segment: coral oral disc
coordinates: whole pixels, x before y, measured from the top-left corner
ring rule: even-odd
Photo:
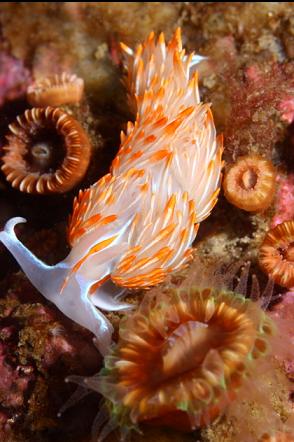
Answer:
[[[265,210],[269,207],[274,197],[275,191],[275,183],[276,175],[274,167],[271,162],[257,155],[247,155],[238,159],[236,163],[231,166],[225,175],[223,185],[225,195],[229,202],[242,209],[251,212],[257,212]]]
[[[128,415],[132,424],[144,423],[166,425],[188,431],[198,426],[205,425],[212,421],[223,412],[225,406],[235,395],[246,374],[251,360],[265,356],[268,347],[267,340],[272,333],[271,322],[264,315],[258,304],[232,292],[197,288],[161,294],[144,300],[139,309],[122,321],[118,343],[106,358],[107,371],[96,380],[96,388],[114,404],[121,403],[123,415]]]
[[[285,221],[267,232],[259,251],[259,261],[260,265],[264,271],[266,273],[277,283],[285,287],[290,288],[294,287],[294,221]]]
[[[8,142],[4,148],[5,154],[2,159],[3,161],[2,170],[11,184],[23,192],[42,194],[66,192],[75,186],[84,177],[89,164],[91,153],[91,147],[87,136],[82,127],[74,118],[57,108],[46,107],[48,108],[35,108],[28,110],[10,125],[10,134],[6,136]]]

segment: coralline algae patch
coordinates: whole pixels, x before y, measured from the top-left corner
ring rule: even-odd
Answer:
[[[283,365],[286,372],[289,378],[294,382],[294,361],[291,355],[291,347],[294,348],[294,329],[292,323],[294,315],[294,291],[288,291],[283,297],[281,302],[274,306],[269,314],[275,321],[280,329],[285,338],[289,342],[288,357],[286,353],[284,358],[280,359],[280,363]]]
[[[7,101],[12,101],[17,99],[20,97],[25,95],[27,86],[30,84],[31,78],[30,72],[24,65],[22,61],[12,56],[5,52],[1,52],[0,55],[0,107]]]
[[[293,220],[292,181],[293,168],[279,145],[285,141],[287,127],[293,119],[293,59],[294,51],[293,8],[290,3],[248,3],[140,4],[94,3],[36,3],[34,15],[27,4],[5,4],[1,7],[0,76],[1,129],[0,140],[2,146],[8,125],[30,105],[26,101],[27,86],[33,81],[64,72],[76,73],[85,83],[84,97],[80,104],[66,105],[62,109],[81,122],[94,149],[89,172],[77,189],[89,186],[105,173],[117,152],[119,134],[130,114],[125,93],[120,84],[121,74],[118,66],[121,61],[115,42],[123,41],[133,48],[152,31],[163,32],[169,39],[177,25],[181,25],[185,48],[209,57],[199,65],[201,101],[212,103],[212,110],[218,131],[225,134],[225,158],[230,168],[241,156],[253,154],[272,160],[279,176],[273,202],[265,211],[249,213],[232,205],[222,196],[209,219],[202,224],[198,234],[198,253],[209,263],[251,259],[259,278],[266,278],[258,266],[259,248],[269,228],[286,221]],[[90,407],[83,401],[58,420],[55,414],[70,394],[63,378],[70,373],[85,376],[99,370],[100,364],[88,333],[73,326],[18,276],[13,285],[11,277],[5,276],[2,296],[3,316],[1,320],[1,367],[2,379],[0,424],[6,441],[51,440],[90,441],[89,428],[99,407],[97,397]],[[26,244],[46,262],[54,264],[66,255],[68,248],[64,245],[50,245],[51,234],[61,222],[60,235],[66,237],[64,226],[75,191],[56,196],[31,196],[13,190],[3,175],[1,179],[1,227],[9,216],[19,214],[35,221],[20,228]],[[258,389],[248,383],[245,407],[236,402],[236,413],[221,419],[200,432],[190,434],[147,427],[143,434],[132,436],[136,442],[159,441],[187,442],[198,440],[218,442],[247,441],[248,430],[242,415],[254,417],[251,421],[252,428],[257,428],[260,421],[258,411],[254,405]],[[279,359],[277,368],[263,373],[262,363],[258,375],[271,384],[268,417],[275,408],[285,421],[289,413],[284,398],[289,388],[280,367],[292,378],[293,362],[289,355]],[[269,312],[287,337],[291,335],[291,292],[280,297],[282,301]],[[291,436],[282,436],[288,429],[274,430],[274,420],[270,419],[263,440],[277,441]],[[16,266],[1,249],[3,267],[9,274]],[[183,281],[187,277],[183,273],[171,276],[165,287],[170,288],[172,281]],[[120,315],[112,312],[108,317],[117,330]],[[86,428],[78,434],[71,425],[82,425],[85,420]],[[139,293],[127,297],[133,303],[142,297]],[[252,175],[246,174],[244,184],[252,183]],[[277,286],[274,293],[278,294],[283,290]],[[190,267],[196,271],[197,262]],[[42,157],[44,149],[38,149]],[[236,436],[236,428],[242,436]],[[87,348],[87,357],[82,351]]]
[[[0,333],[1,345],[0,368],[1,378],[0,382],[1,418],[0,436],[3,441],[22,440],[21,434],[34,430],[41,433],[59,428],[62,433],[62,424],[70,433],[72,429],[63,421],[58,421],[56,414],[70,391],[65,387],[63,379],[70,370],[74,373],[94,372],[98,369],[100,361],[98,354],[91,342],[90,336],[77,330],[72,329],[71,324],[65,324],[51,307],[38,303],[38,294],[21,274],[16,274],[1,287],[0,314]],[[9,283],[10,288],[6,290]]]
[[[294,174],[292,173],[286,176],[278,176],[277,178],[278,188],[275,205],[275,214],[272,220],[271,226],[274,227],[279,224],[285,221],[290,221],[294,219]]]

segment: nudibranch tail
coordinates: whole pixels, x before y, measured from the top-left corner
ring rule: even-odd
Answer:
[[[104,354],[107,350],[111,342],[111,337],[113,330],[112,326],[103,314],[97,309],[93,303],[88,301],[88,283],[81,278],[75,278],[71,280],[65,293],[61,294],[60,291],[61,285],[69,270],[66,261],[60,263],[54,266],[49,266],[45,264],[26,248],[17,237],[14,230],[15,226],[20,223],[26,222],[25,218],[16,217],[9,220],[6,224],[3,231],[0,232],[0,240],[12,254],[30,281],[48,300],[52,302],[67,316],[84,327],[89,329],[97,336],[99,336],[98,349]],[[119,304],[118,301],[112,300],[107,302],[107,295],[102,295],[100,303],[105,306],[110,305],[113,310],[125,309],[129,307],[127,304]],[[116,294],[122,292],[116,289]]]
[[[14,257],[22,268],[26,274],[28,278],[37,289],[43,293],[46,288],[46,282],[50,272],[51,267],[46,265],[40,260],[31,252],[27,249],[17,237],[14,230],[15,226],[20,223],[25,223],[27,220],[21,217],[16,217],[9,220],[6,224],[3,231],[0,232],[0,240],[6,247]]]

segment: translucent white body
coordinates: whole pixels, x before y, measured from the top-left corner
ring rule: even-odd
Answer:
[[[178,30],[167,46],[162,35],[155,41],[153,33],[135,53],[129,48],[122,46],[128,57],[129,89],[138,109],[135,124],[129,123],[126,134],[122,134],[120,149],[112,165],[112,171],[76,198],[69,226],[69,238],[72,248],[67,258],[55,266],[46,266],[22,245],[14,233],[14,225],[25,220],[18,218],[11,219],[0,234],[0,238],[16,259],[30,280],[45,297],[54,303],[64,314],[93,332],[97,338],[100,351],[104,354],[111,341],[112,326],[99,310],[118,310],[130,307],[119,300],[125,288],[145,288],[160,283],[168,273],[182,266],[192,257],[191,246],[196,235],[199,223],[209,215],[216,202],[220,184],[222,144],[217,138],[211,112],[208,105],[200,103],[196,73],[190,79],[190,69],[200,58],[185,55],[181,45],[180,34]]]

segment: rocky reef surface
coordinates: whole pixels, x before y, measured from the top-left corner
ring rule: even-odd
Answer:
[[[252,153],[265,156],[273,161],[277,171],[277,191],[272,205],[264,213],[249,213],[232,206],[222,194],[211,216],[202,224],[195,242],[198,256],[210,266],[217,261],[225,264],[249,260],[262,285],[268,280],[258,266],[258,251],[266,231],[282,222],[294,219],[294,12],[292,2],[252,3],[208,2],[188,3],[168,2],[122,3],[96,2],[30,3],[2,2],[0,8],[0,148],[4,146],[8,125],[29,106],[25,91],[35,78],[70,71],[83,78],[85,85],[84,99],[78,106],[67,106],[66,110],[77,118],[89,135],[93,148],[93,158],[83,182],[67,193],[53,196],[29,195],[13,189],[1,173],[0,180],[0,228],[11,216],[24,216],[29,222],[18,227],[17,235],[36,255],[50,265],[64,258],[69,250],[66,237],[66,227],[74,196],[106,173],[118,149],[120,132],[133,117],[128,106],[126,92],[123,86],[118,42],[122,41],[132,47],[141,41],[153,30],[157,33],[161,31],[169,38],[177,27],[181,26],[184,47],[207,57],[199,66],[200,91],[203,101],[211,103],[217,131],[224,134],[226,169],[240,156]],[[0,439],[6,442],[37,442],[56,441],[87,442],[91,440],[91,426],[99,407],[100,397],[95,394],[89,394],[60,417],[56,414],[76,388],[63,381],[71,373],[88,377],[101,369],[102,360],[93,343],[91,334],[66,318],[33,288],[10,255],[0,243]],[[207,429],[188,434],[162,429],[146,429],[143,435],[133,435],[133,441],[188,442],[193,441],[234,442],[234,420],[223,419]],[[290,381],[294,379],[293,360],[281,360],[277,366],[277,384],[273,396],[273,407],[279,411],[282,420],[286,420],[292,406],[289,389],[289,401],[281,398],[279,393],[284,387],[282,376],[285,371]],[[274,317],[289,319],[293,313],[293,292],[276,285],[274,302],[269,313]],[[185,278],[185,273],[171,277],[170,285],[180,285]],[[109,313],[109,318],[116,328],[121,316]],[[284,330],[293,341],[293,329]],[[254,415],[254,393],[251,410]],[[129,300],[135,301],[130,293]]]

